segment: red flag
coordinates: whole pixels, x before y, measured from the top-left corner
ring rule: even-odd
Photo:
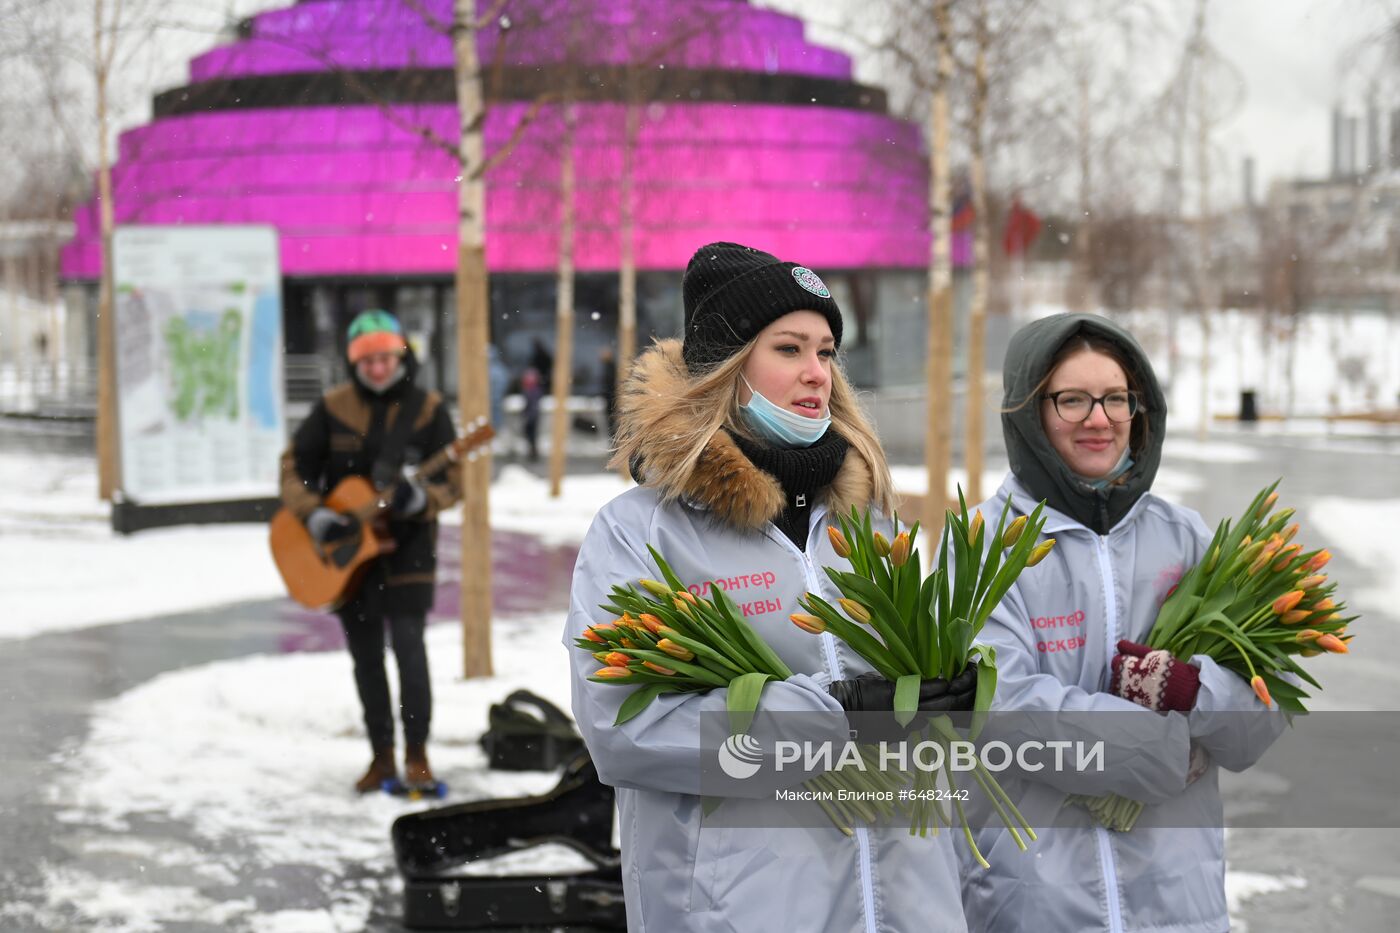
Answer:
[[[1014,256],[1028,251],[1038,235],[1041,227],[1041,220],[1034,212],[1022,205],[1020,198],[1014,198],[1008,214],[1002,242],[1004,252],[1008,256]]]

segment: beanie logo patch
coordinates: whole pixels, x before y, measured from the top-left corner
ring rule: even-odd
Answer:
[[[790,270],[797,284],[805,290],[822,298],[831,299],[831,292],[820,278],[812,270],[798,266]]]

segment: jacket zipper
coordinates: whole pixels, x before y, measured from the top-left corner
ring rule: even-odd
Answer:
[[[1123,927],[1115,861],[1107,828],[1095,825],[1095,829],[1105,888],[1109,933],[1122,933]],[[1095,535],[1105,599],[1107,655],[1110,659],[1115,651],[1118,624],[1115,591],[1108,547],[1107,535]]]
[[[866,933],[878,933],[874,897],[874,886],[871,847],[868,827],[857,827],[854,832],[858,848],[858,863],[860,875],[862,902]],[[797,552],[803,564],[809,592],[820,593],[819,577],[808,553],[804,550],[798,550],[786,535],[774,526],[778,538],[788,547]],[[827,665],[833,680],[841,678],[843,671],[837,655],[834,636],[827,632],[821,635]],[[809,544],[812,524],[809,519]],[[824,521],[824,511],[819,515]]]

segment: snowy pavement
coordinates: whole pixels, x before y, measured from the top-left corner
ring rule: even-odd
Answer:
[[[356,798],[347,788],[367,756],[350,669],[334,619],[296,609],[282,599],[260,526],[174,529],[119,538],[108,532],[87,461],[69,455],[2,453],[0,459],[0,564],[7,610],[0,625],[0,724],[0,930],[224,930],[270,933],[397,929],[398,884],[387,835],[394,817],[418,806],[386,797]],[[1365,617],[1353,656],[1318,660],[1327,708],[1400,709],[1400,648],[1382,635],[1400,621],[1400,589],[1389,544],[1400,513],[1392,439],[1358,439],[1334,453],[1312,439],[1239,435],[1204,442],[1171,437],[1157,490],[1217,520],[1282,473],[1284,500],[1297,507],[1311,538],[1334,550],[1333,574]],[[542,480],[508,468],[493,487],[492,523],[511,558],[497,560],[494,679],[462,681],[460,630],[449,620],[428,630],[435,691],[433,762],[458,800],[540,791],[555,775],[492,773],[478,744],[489,704],[523,685],[567,707],[567,658],[559,642],[572,551],[598,506],[626,487],[615,475],[569,476],[562,500],[549,500]],[[1230,831],[1229,892],[1237,930],[1371,929],[1397,907],[1400,831],[1238,830]],[[439,611],[455,618],[455,561],[445,553]],[[900,470],[901,487],[916,492],[918,469]],[[443,549],[455,546],[455,528],[447,528]]]

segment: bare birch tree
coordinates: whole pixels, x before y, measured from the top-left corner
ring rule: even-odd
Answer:
[[[455,292],[457,305],[458,405],[463,425],[489,419],[489,391],[488,387],[489,303],[486,261],[484,124],[486,105],[477,46],[477,33],[499,14],[503,0],[479,18],[475,0],[454,0],[451,30],[459,123],[458,242]],[[468,459],[463,468],[460,586],[460,609],[463,632],[463,669],[465,678],[493,675],[491,638],[492,596],[491,534],[489,504],[491,471],[489,455]]]

